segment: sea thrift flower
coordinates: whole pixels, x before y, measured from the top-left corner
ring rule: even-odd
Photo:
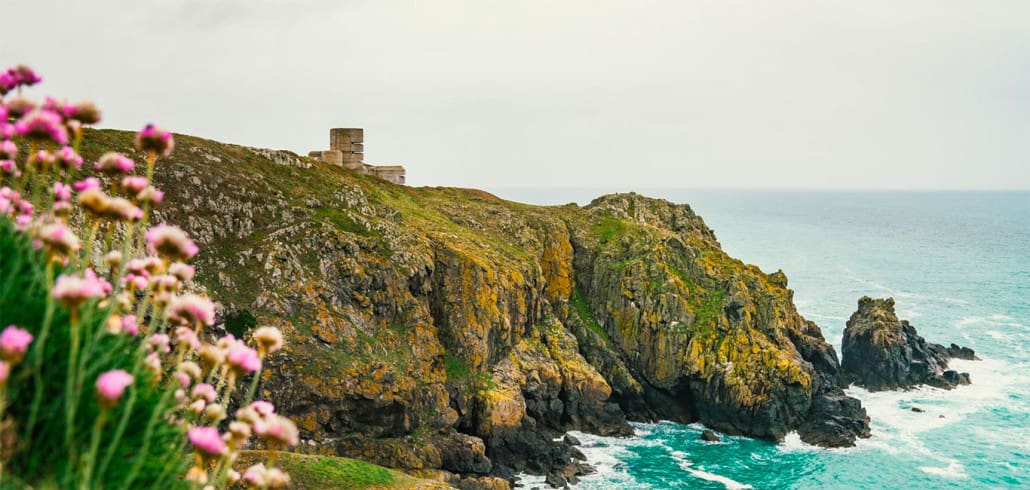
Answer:
[[[148,124],[139,132],[135,141],[135,147],[139,150],[145,152],[153,152],[159,155],[166,156],[170,154],[174,148],[174,139],[172,133],[152,124]]]
[[[96,391],[102,406],[109,409],[116,406],[124,391],[127,387],[133,383],[133,376],[123,370],[113,370],[104,373],[97,378],[96,385]]]
[[[26,350],[33,339],[33,336],[28,331],[18,328],[14,325],[10,325],[4,329],[0,336],[0,357],[12,364],[18,364],[23,357]]]
[[[36,168],[48,168],[56,162],[56,158],[54,154],[45,150],[39,150],[35,155],[29,162]]]
[[[272,489],[279,489],[291,487],[292,482],[288,474],[278,468],[273,467],[268,469],[265,476],[266,480],[267,488]]]
[[[103,216],[107,211],[110,200],[106,194],[98,188],[89,187],[81,190],[77,182],[75,186],[79,193],[77,197],[77,203],[90,213],[96,216]]]
[[[198,451],[204,455],[214,457],[220,456],[226,453],[228,449],[217,429],[212,427],[193,427],[188,430],[188,438],[190,442]]]
[[[162,373],[162,368],[161,361],[159,355],[155,352],[150,352],[146,357],[144,361],[144,366],[153,374],[157,377],[160,377]]]
[[[79,155],[70,147],[64,146],[54,155],[57,165],[61,168],[67,170],[72,168],[77,169],[81,168],[83,163],[83,158]]]
[[[9,140],[0,141],[0,159],[15,159],[18,153],[18,148],[16,144]]]
[[[199,352],[199,357],[203,365],[206,370],[211,370],[219,366],[225,362],[225,351],[222,349],[216,346],[208,344],[201,345]]]
[[[133,336],[137,335],[139,331],[139,327],[136,315],[124,315],[121,320],[122,325],[121,326],[123,331]]]
[[[251,403],[251,408],[253,408],[259,415],[266,416],[273,414],[275,410],[274,404],[264,400],[259,400]]]
[[[68,143],[68,134],[60,114],[53,111],[36,109],[23,116],[15,124],[15,129],[18,134],[32,140],[43,141],[53,141],[60,145],[64,145]]]
[[[121,252],[116,250],[112,250],[105,255],[105,263],[113,270],[118,268],[122,261],[123,257]]]
[[[215,316],[214,305],[209,299],[190,293],[174,297],[167,310],[166,316],[170,323],[177,325],[194,327],[199,326],[210,326],[214,324]]]
[[[72,189],[70,186],[62,182],[59,181],[54,183],[53,189],[54,195],[56,200],[61,201],[68,201],[71,199]]]
[[[180,281],[185,282],[191,281],[195,274],[195,267],[181,262],[175,262],[169,266],[168,273],[178,278]]]
[[[299,443],[299,432],[294,422],[288,418],[274,414],[268,416],[254,424],[254,432],[260,437],[270,443],[283,446],[293,446]]]
[[[17,97],[7,101],[6,108],[8,113],[7,116],[14,119],[20,118],[31,112],[37,108],[37,105],[29,99],[21,97]],[[17,133],[17,126],[15,125],[15,130]]]
[[[117,152],[108,152],[101,156],[99,160],[93,165],[94,170],[104,173],[113,174],[124,174],[132,171],[135,165],[134,161],[127,157]]]
[[[240,373],[248,373],[260,370],[262,365],[260,357],[257,352],[253,349],[240,342],[229,349],[226,355],[226,359],[231,368]]]
[[[153,186],[148,186],[136,195],[136,199],[140,202],[154,204],[161,203],[164,198],[164,193]]]
[[[76,191],[81,192],[92,189],[100,189],[101,183],[97,178],[93,177],[88,177],[81,181],[73,183],[73,186]]]
[[[190,328],[180,326],[175,328],[174,332],[175,344],[180,347],[185,346],[191,349],[200,349],[201,343],[196,333]]]
[[[206,405],[204,412],[205,417],[210,421],[214,423],[218,423],[226,418],[226,411],[224,407],[220,404],[216,403]]]
[[[195,380],[199,380],[202,376],[202,372],[199,366],[195,362],[191,361],[185,361],[179,365],[177,369],[180,372],[187,374],[191,379]]]
[[[102,297],[111,292],[111,285],[105,280],[96,276],[95,272],[91,269],[87,269],[82,275],[63,275],[59,277],[51,292],[52,296],[68,308],[74,308],[83,302],[92,299]]]
[[[257,463],[257,464],[250,466],[244,473],[242,477],[242,481],[251,488],[266,488],[268,483],[267,478],[267,469],[263,463]]]
[[[77,121],[84,125],[91,125],[100,122],[101,118],[101,112],[92,102],[84,101],[74,105],[69,118]]]
[[[260,327],[254,331],[253,337],[259,346],[259,352],[263,355],[275,352],[279,350],[283,347],[283,337],[281,332],[277,329],[273,327]]]
[[[191,394],[193,398],[203,400],[207,402],[215,402],[217,395],[215,388],[211,385],[206,383],[202,383],[195,386],[192,391]]]
[[[153,253],[162,255],[174,260],[183,261],[191,258],[199,252],[199,249],[192,240],[190,240],[186,233],[176,226],[162,224],[151,228],[146,234],[145,238],[147,242],[149,250]]]
[[[192,466],[188,471],[185,477],[186,480],[200,485],[206,484],[208,481],[208,475],[207,471],[202,468],[197,466]]]
[[[153,334],[148,340],[148,346],[152,352],[159,353],[166,353],[170,352],[170,337],[166,334]]]
[[[235,442],[234,445],[239,446],[243,442],[250,438],[252,434],[252,429],[250,425],[244,422],[238,421],[234,421],[229,424],[229,433]]]
[[[55,223],[44,226],[40,230],[38,238],[51,250],[59,254],[68,255],[79,250],[80,246],[80,240],[68,227],[60,223]]]
[[[19,177],[21,173],[18,168],[16,163],[12,160],[0,160],[0,173],[7,176],[12,177]]]
[[[146,177],[140,176],[127,176],[122,179],[121,184],[122,190],[128,194],[135,195],[137,194],[147,187],[148,183]]]
[[[18,65],[9,70],[15,73],[19,84],[25,86],[32,86],[42,81],[42,78],[38,75],[29,67],[25,65]]]
[[[126,199],[118,197],[108,198],[106,202],[106,206],[100,215],[108,219],[115,221],[136,221],[141,220],[144,214],[143,210]]]

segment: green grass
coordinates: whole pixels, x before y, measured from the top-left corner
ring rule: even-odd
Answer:
[[[478,373],[473,371],[463,359],[450,353],[444,353],[443,357],[445,373],[447,377],[448,381],[467,387],[470,393],[476,393],[494,388],[494,383],[492,377],[486,373]]]
[[[611,345],[611,341],[607,333],[599,323],[587,304],[584,296],[580,291],[578,287],[574,288],[572,297],[570,303],[574,310],[587,327],[596,333],[602,338],[606,345]]]
[[[598,235],[602,243],[607,243],[625,234],[627,226],[623,220],[616,218],[607,218],[593,226],[592,231],[597,235]]]
[[[294,484],[293,488],[313,490],[332,489],[352,490],[374,488],[409,488],[419,480],[401,472],[359,460],[341,457],[310,455],[305,455],[294,453],[278,453],[277,464],[289,473]],[[240,460],[245,464],[262,460],[265,453],[258,451],[242,451]]]

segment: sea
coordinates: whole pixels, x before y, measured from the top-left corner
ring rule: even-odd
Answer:
[[[701,424],[635,423],[635,437],[612,438],[574,432],[596,473],[582,478],[579,489],[676,488],[724,489],[911,488],[1030,488],[1030,191],[836,191],[643,189],[636,192],[690,205],[714,231],[726,252],[770,272],[781,269],[787,274],[800,313],[817,323],[839,354],[843,328],[861,296],[894,297],[899,318],[909,319],[926,340],[939,343],[957,343],[975,349],[981,361],[951,361],[951,367],[971,374],[972,384],[948,391],[925,386],[913,390],[871,393],[856,386],[846,391],[861,400],[871,418],[872,436],[849,449],[825,449],[806,445],[794,432],[778,443],[726,436],[718,443],[701,442]],[[493,189],[501,198],[537,204],[587,203],[606,189]],[[542,479],[527,476],[521,483],[528,487],[543,486]]]

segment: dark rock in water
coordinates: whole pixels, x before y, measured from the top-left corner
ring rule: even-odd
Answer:
[[[545,480],[547,484],[554,488],[563,488],[567,487],[567,479],[558,472],[552,472],[547,475]]]
[[[911,411],[914,412],[919,413],[923,413],[926,412],[922,409],[918,407],[911,407]]]
[[[573,436],[569,434],[566,434],[563,439],[563,440],[566,444],[573,445],[581,445],[581,441]]]
[[[859,308],[848,321],[843,337],[841,369],[846,380],[875,391],[905,388],[923,384],[949,389],[961,384],[969,384],[969,374],[948,370],[948,360],[952,357],[975,358],[973,351],[953,344],[950,348],[927,342],[908,321],[898,319],[895,313],[893,298],[879,299],[864,297],[859,300]]]
[[[946,349],[948,354],[951,358],[967,360],[980,360],[980,358],[976,356],[974,350],[967,347],[959,346],[953,343]]]
[[[802,440],[809,444],[827,447],[849,447],[854,445],[856,438],[860,437],[865,438],[870,436],[869,418],[860,401],[844,394],[842,390],[836,389],[830,392],[824,393],[814,398],[810,418],[797,429]]]
[[[719,442],[721,441],[720,437],[710,430],[704,430],[701,435],[701,439],[708,442]]]

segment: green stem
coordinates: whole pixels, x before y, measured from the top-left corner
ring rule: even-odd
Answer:
[[[166,412],[167,403],[174,390],[172,389],[165,389],[157,406],[154,408],[144,433],[144,437],[141,449],[137,454],[136,460],[121,488],[124,490],[130,488],[137,476],[143,464],[149,457],[149,448],[155,427],[157,423]]]
[[[91,485],[93,478],[93,471],[95,464],[96,454],[99,448],[100,437],[103,426],[107,419],[108,409],[102,408],[93,427],[90,445],[88,453],[84,456],[85,465],[85,469],[82,477],[79,483],[79,489],[86,490],[93,488]]]
[[[56,307],[56,300],[49,294],[54,284],[54,267],[53,262],[48,262],[46,270],[46,281],[47,305],[40,333],[32,348],[32,366],[34,390],[33,399],[26,425],[24,440],[33,440],[33,431],[43,397],[42,361],[44,355],[43,350],[47,341]]]
[[[109,444],[103,460],[97,472],[98,475],[104,475],[119,446],[121,440],[127,427],[129,421],[137,398],[137,393],[134,386],[130,386],[128,398],[125,403],[123,410],[114,434]]]
[[[75,402],[76,382],[77,377],[75,371],[77,364],[80,347],[78,312],[78,306],[70,310],[71,315],[70,322],[70,349],[65,388],[65,401],[66,405],[65,418],[65,442],[67,446],[69,458],[69,465],[72,469],[77,467],[77,450],[74,439],[75,427],[75,417],[77,409],[77,403]]]

